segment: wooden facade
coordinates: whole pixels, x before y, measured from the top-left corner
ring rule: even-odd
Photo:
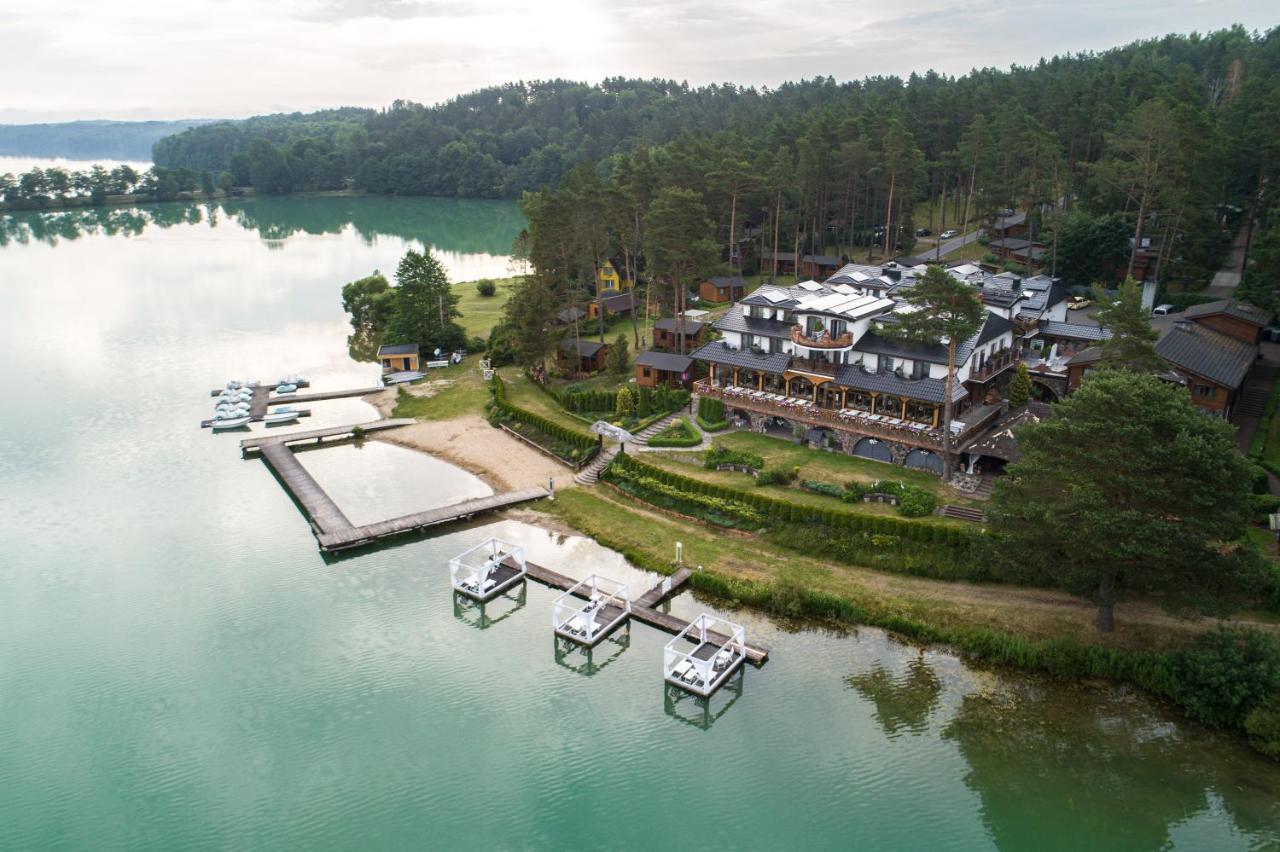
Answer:
[[[387,344],[379,347],[377,355],[384,374],[389,373],[409,371],[418,371],[420,356],[418,344]]]
[[[746,285],[745,279],[736,277],[712,277],[701,282],[699,289],[699,296],[701,301],[712,303],[722,303],[735,301],[745,295]]]

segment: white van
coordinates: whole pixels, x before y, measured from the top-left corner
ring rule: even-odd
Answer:
[[[1175,306],[1171,304],[1162,304],[1154,308],[1152,312],[1152,316],[1161,316],[1168,315],[1175,312]]]

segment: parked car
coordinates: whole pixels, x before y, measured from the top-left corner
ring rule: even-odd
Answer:
[[[1176,312],[1176,307],[1171,304],[1162,304],[1155,307],[1152,312],[1152,316],[1165,316]]]
[[[932,231],[928,228],[918,228],[915,233],[917,237],[923,237],[932,236]]]
[[[1264,328],[1262,332],[1262,340],[1275,343],[1280,341],[1280,325],[1274,324]]]
[[[1069,310],[1082,310],[1092,305],[1092,300],[1086,298],[1081,296],[1073,296],[1067,300],[1067,306]]]
[[[952,229],[944,230],[940,235],[940,239],[950,239],[955,237],[959,234],[956,230]]]

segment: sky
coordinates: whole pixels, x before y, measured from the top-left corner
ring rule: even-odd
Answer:
[[[823,75],[842,80],[928,70],[960,75],[975,67],[1006,67],[1057,54],[1103,49],[1172,32],[1208,31],[1236,23],[1262,31],[1280,24],[1280,10],[1273,0],[1077,0],[1002,2],[991,0],[881,0],[786,2],[728,0],[232,0],[0,0],[0,124],[83,119],[229,118],[348,105],[377,107],[399,98],[430,104],[491,84],[558,77],[594,82],[610,76],[671,78],[697,84],[725,82],[764,86]]]

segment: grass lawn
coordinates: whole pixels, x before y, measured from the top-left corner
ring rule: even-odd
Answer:
[[[517,368],[504,368],[500,373],[505,381],[508,401],[515,406],[540,415],[551,421],[583,434],[587,433],[587,424],[570,415],[561,408]]]
[[[747,431],[734,431],[715,436],[715,442],[729,449],[757,453],[765,459],[767,466],[800,467],[800,478],[840,484],[850,481],[869,482],[881,479],[897,480],[920,487],[934,494],[940,502],[962,505],[976,505],[975,501],[964,497],[943,486],[940,476],[841,453],[819,451],[779,438]],[[820,499],[831,500],[820,495],[810,495]]]
[[[704,525],[640,508],[612,488],[599,485],[558,491],[555,500],[536,503],[533,510],[555,516],[576,529],[644,566],[671,565],[676,541],[682,542],[685,562],[731,579],[770,582],[785,580],[851,600],[870,614],[906,616],[944,628],[984,627],[1034,639],[1068,637],[1082,642],[1139,648],[1160,648],[1183,644],[1207,627],[1171,619],[1153,605],[1126,602],[1117,608],[1117,633],[1102,639],[1093,626],[1094,608],[1087,602],[1060,592],[1004,586],[944,582],[828,563],[776,547],[756,535],[714,531]]]
[[[682,475],[745,491],[752,491],[795,504],[811,506],[862,515],[869,514],[900,517],[896,507],[880,503],[845,503],[834,498],[804,490],[798,487],[781,485],[756,486],[754,476],[741,472],[708,470],[702,466],[702,453],[682,453],[676,448],[668,452],[643,454],[642,460]],[[944,525],[973,526],[961,521],[930,516],[911,520]],[[843,482],[857,477],[847,476],[838,481]],[[829,475],[825,481],[835,481]],[[819,478],[803,476],[800,478]]]
[[[429,372],[422,383],[446,381],[449,385],[441,388],[429,397],[413,396],[402,389],[399,393],[397,404],[393,412],[393,417],[409,417],[426,420],[447,420],[471,414],[483,416],[483,410],[489,394],[487,386],[479,369],[479,356],[470,356],[460,364]]]
[[[478,336],[487,340],[491,330],[500,318],[502,309],[514,290],[519,278],[494,279],[498,291],[491,297],[481,297],[476,290],[476,282],[459,282],[452,285],[453,291],[460,296],[459,309],[462,315],[460,321],[466,332],[468,338]]]

